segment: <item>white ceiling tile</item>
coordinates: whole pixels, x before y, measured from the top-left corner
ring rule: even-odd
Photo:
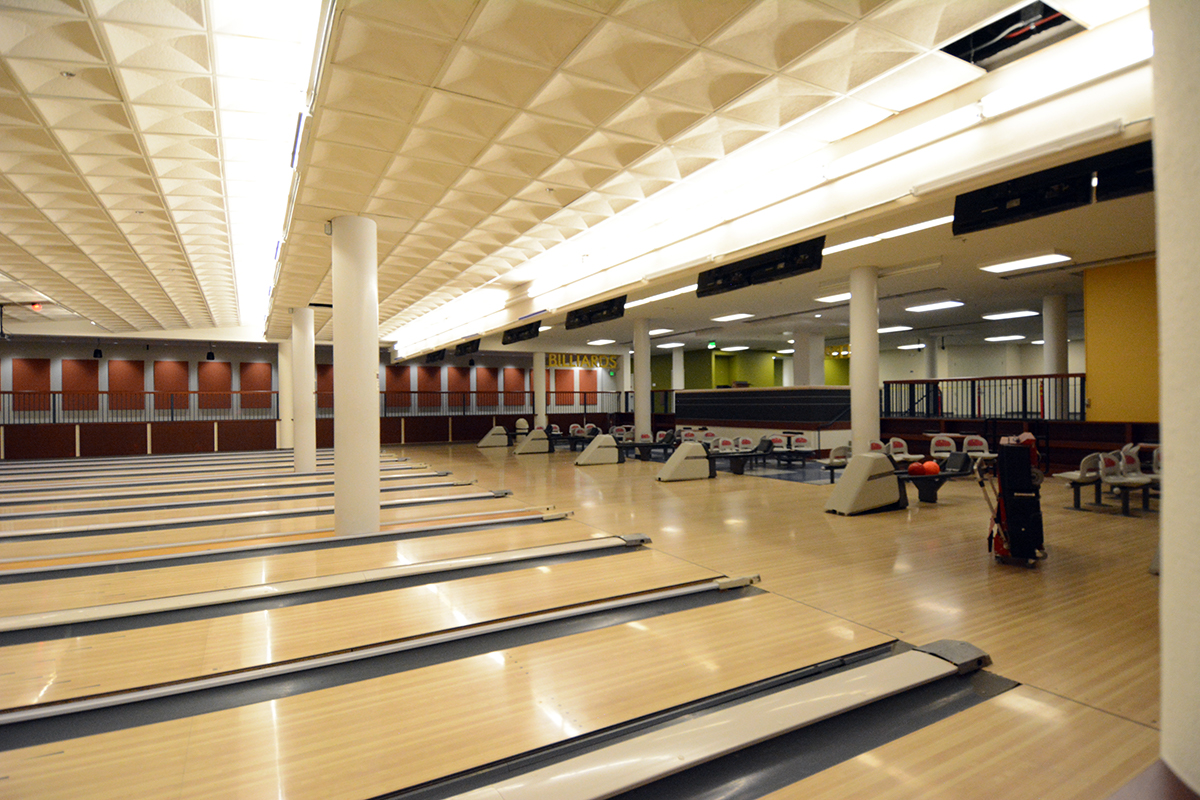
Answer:
[[[187,29],[202,31],[205,27],[204,3],[200,0],[158,0],[152,3],[145,0],[89,0],[99,18],[111,21],[136,23],[155,26]]]
[[[786,70],[785,74],[838,93],[848,93],[875,78],[922,54],[922,50],[907,41],[864,25],[858,25],[847,29],[807,55]]]
[[[15,77],[30,95],[120,102],[122,96],[111,70],[106,67],[87,64],[66,64],[56,61],[44,61],[28,59],[7,59],[7,65]]]
[[[851,24],[853,20],[822,5],[804,0],[762,0],[708,42],[707,46],[714,50],[772,70],[782,69],[839,31]]]
[[[433,35],[451,39],[458,38],[477,5],[476,0],[353,0],[346,4],[346,13],[362,17],[373,18]]]
[[[757,0],[705,0],[699,3],[692,0],[627,0],[615,15],[617,19],[669,37],[696,45],[702,44],[714,33],[752,5]]]
[[[334,42],[334,63],[386,77],[427,85],[441,72],[443,64],[451,50],[451,42],[375,21],[368,21],[352,15],[344,15]]]
[[[690,106],[711,113],[765,80],[771,75],[769,71],[718,54],[704,51],[697,51],[683,61],[648,91],[652,95]]]
[[[719,111],[722,116],[773,129],[782,127],[819,108],[839,96],[834,93],[816,86],[782,77],[777,77],[766,81]]]
[[[985,70],[940,51],[932,51],[905,64],[898,69],[864,86],[853,93],[856,98],[880,107],[899,112],[927,101],[975,80],[985,74]]]
[[[939,49],[969,32],[999,16],[1027,4],[1022,0],[973,0],[969,3],[958,0],[895,0],[871,16],[871,23],[926,48]]]
[[[504,56],[467,44],[459,47],[453,55],[443,75],[437,83],[437,87],[459,94],[508,105],[518,108],[524,107],[553,74],[553,70],[541,65]]]
[[[212,70],[209,38],[202,32],[190,33],[169,29],[122,23],[100,23],[113,54],[114,62],[119,67],[155,69],[191,73],[210,74]]]
[[[616,22],[606,21],[598,26],[591,36],[562,66],[565,71],[632,92],[640,92],[680,62],[691,51],[688,46]]]
[[[15,58],[25,58],[74,63],[100,63],[104,61],[103,51],[86,19],[70,19],[51,14],[31,13],[13,9],[0,9],[0,55]]]
[[[562,63],[588,35],[602,18],[583,9],[550,0],[490,0],[483,8],[473,23],[465,41],[517,58],[546,66],[555,67]]]
[[[596,126],[601,125],[634,97],[634,93],[608,86],[586,78],[565,73],[557,73],[528,105],[529,110],[577,124]]]

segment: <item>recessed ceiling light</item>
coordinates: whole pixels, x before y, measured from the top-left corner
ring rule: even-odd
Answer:
[[[720,348],[722,352],[734,352],[747,350],[750,348],[747,346],[729,346]]]
[[[695,291],[698,288],[696,283],[688,286],[665,292],[646,298],[625,303],[625,308],[628,309],[687,293]]]
[[[1003,342],[1023,340],[1027,337],[1021,335],[1005,335],[1007,336],[986,337],[984,341],[991,342]]]
[[[651,336],[660,335],[673,332],[673,329],[665,328],[660,328],[651,330],[647,333]]]
[[[816,318],[821,318],[822,316],[821,314],[817,313],[813,315],[815,319]]]
[[[542,332],[547,331],[552,329],[552,326],[544,325],[539,327],[539,332]]]
[[[684,347],[686,343],[680,342],[670,342],[656,345],[657,348],[663,349],[667,349]]]
[[[983,315],[982,319],[994,321],[1037,316],[1039,315],[1039,312],[1028,310],[1021,310],[1017,311],[1007,312],[987,315]]]
[[[736,313],[716,318],[712,318],[712,321],[721,322],[730,322],[750,318],[755,315],[748,313]]]
[[[813,298],[817,301],[825,303],[837,303],[846,301],[851,298],[851,293],[847,292]]]
[[[783,349],[775,351],[779,354],[794,354],[795,351],[793,347],[788,349]]]
[[[906,311],[920,313],[959,307],[965,304],[959,301],[943,301],[934,303],[909,307],[905,309]]]
[[[894,326],[877,329],[877,333],[881,334],[907,331],[913,330],[911,326],[905,326],[902,325],[898,326]]]
[[[795,344],[795,340],[793,339],[788,339],[787,342],[789,344]]]
[[[1024,258],[997,263],[980,267],[981,270],[996,273],[1001,273],[1071,261],[1071,256],[1055,251],[1052,252]]]
[[[1034,340],[1029,343],[1035,345],[1044,345],[1044,340]]]
[[[922,349],[926,347],[926,344],[922,343],[918,343],[916,344],[911,344],[898,346],[897,349],[908,350]]]
[[[586,342],[588,345],[597,346],[601,346],[615,343],[615,340],[609,339],[597,339]]]

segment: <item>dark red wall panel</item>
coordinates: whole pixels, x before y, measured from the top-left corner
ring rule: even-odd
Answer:
[[[217,434],[218,450],[223,451],[276,450],[276,422],[272,420],[225,420],[217,422]]]
[[[172,453],[189,453],[210,452],[214,451],[213,432],[213,423],[208,421],[151,422],[151,449],[153,454]]]
[[[417,377],[418,407],[440,407],[442,402],[441,389],[441,366],[417,366]]]
[[[4,431],[5,458],[12,460],[26,460],[50,458],[70,458],[75,456],[75,429],[74,425],[33,424],[29,425],[6,425]]]
[[[451,418],[451,427],[452,441],[458,442],[471,441],[478,441],[492,428],[492,418],[489,414],[484,416],[455,416]]]
[[[411,389],[410,366],[388,365],[385,368],[385,400],[387,408],[405,408],[409,406],[411,401]]]
[[[13,405],[15,411],[46,411],[50,409],[50,360],[37,358],[12,358],[12,385],[14,394]],[[72,455],[74,450],[72,445]]]
[[[230,362],[206,361],[197,363],[197,384],[199,393],[198,404],[201,409],[231,409],[232,369]]]
[[[385,417],[380,419],[380,440],[381,444],[398,444],[402,443],[403,420],[399,417]]]
[[[329,448],[334,446],[334,420],[331,418],[318,418],[316,421],[316,446],[319,448]]]
[[[405,420],[405,443],[449,442],[449,418],[441,415],[436,417],[410,417]]]
[[[272,365],[267,362],[241,362],[239,368],[239,376],[241,396],[241,407],[249,409],[272,408],[273,404],[272,391]]]
[[[475,368],[476,394],[477,407],[494,407],[498,405],[498,368],[478,367]]]
[[[524,377],[525,371],[520,368],[505,367],[503,372],[504,386],[504,405],[525,405]]]
[[[80,457],[89,457],[143,455],[147,454],[147,427],[145,423],[131,422],[119,423],[88,423],[80,424],[79,431]]]
[[[62,359],[62,370],[63,409],[75,411],[97,410],[99,406],[98,400],[99,382],[99,360]]]
[[[183,361],[155,361],[153,365],[153,384],[155,392],[155,408],[162,410],[173,408],[184,409],[188,408],[188,363]]]
[[[333,408],[334,377],[332,364],[316,364],[317,402],[317,408]]]
[[[145,363],[140,361],[108,360],[107,364],[109,401],[109,409],[143,409],[145,404],[144,396],[145,376]]]

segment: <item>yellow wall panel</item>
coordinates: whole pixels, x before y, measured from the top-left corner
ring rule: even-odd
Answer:
[[[1147,260],[1086,270],[1083,274],[1086,364],[1087,420],[1094,421],[1159,422],[1159,389],[1157,307],[1155,260]]]

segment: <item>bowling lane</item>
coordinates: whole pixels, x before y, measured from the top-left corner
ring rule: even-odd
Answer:
[[[271,497],[248,502],[208,504],[201,506],[162,509],[152,506],[132,508],[110,511],[100,508],[86,514],[0,519],[0,536],[57,536],[96,533],[147,526],[182,525],[227,515],[248,516],[303,512],[332,514],[332,494],[322,498],[302,497],[291,499],[284,497]],[[446,480],[440,478],[419,483],[437,483],[441,485],[404,491],[399,498],[393,492],[381,492],[381,507],[398,507],[440,502],[451,502],[457,499],[480,495],[483,491],[473,485],[445,486]]]
[[[332,535],[333,514],[321,513],[294,517],[268,518],[249,516],[216,524],[196,524],[157,529],[73,537],[43,537],[31,540],[0,540],[0,570],[30,568],[33,561],[78,556],[99,562],[149,553],[202,552],[236,546],[261,546],[287,541],[289,537],[308,539],[326,538]],[[409,507],[381,508],[381,525],[390,530],[395,525],[459,519],[476,514],[526,511],[528,507],[506,496]]]
[[[416,564],[482,553],[488,553],[598,538],[608,535],[573,520],[562,519],[550,522],[515,525],[349,546],[132,571],[97,574],[60,579],[0,584],[0,616],[5,617],[136,601],[306,579],[381,568]]]
[[[276,488],[332,486],[334,476],[329,472],[317,474],[285,473],[244,478],[233,478],[198,481],[179,480],[167,483],[157,482],[151,485],[142,481],[124,488],[111,485],[103,490],[96,490],[89,486],[73,486],[68,489],[33,489],[26,491],[5,493],[0,500],[0,506],[7,510],[22,511],[55,506],[67,508],[99,504],[125,504],[152,501],[156,498],[170,498],[212,494],[216,495],[228,491],[249,492],[253,490],[270,491]],[[381,485],[400,485],[405,481],[450,475],[446,472],[422,468],[381,474]]]
[[[0,648],[0,710],[11,710],[222,675],[476,626],[536,613],[721,578],[720,574],[653,550],[622,551],[609,556],[439,582],[383,592],[208,619]]]
[[[134,775],[139,796],[317,798],[374,797],[516,755],[889,641],[884,635],[767,592],[715,604],[414,669],[395,674],[195,716],[0,752],[0,769],[6,792],[15,797],[77,798],[82,785],[92,798],[128,798]]]
[[[309,476],[288,481],[233,481],[219,487],[203,485],[194,487],[136,491],[120,494],[114,491],[109,494],[94,492],[62,494],[47,499],[22,501],[7,497],[0,509],[0,520],[63,512],[74,514],[95,513],[109,513],[115,509],[148,506],[163,509],[186,504],[211,504],[251,498],[292,497],[299,495],[316,495],[332,497],[333,481],[331,476],[317,479]],[[405,491],[412,487],[436,483],[449,484],[458,482],[447,472],[413,471],[399,476],[391,475],[381,476],[381,486],[386,496]]]

